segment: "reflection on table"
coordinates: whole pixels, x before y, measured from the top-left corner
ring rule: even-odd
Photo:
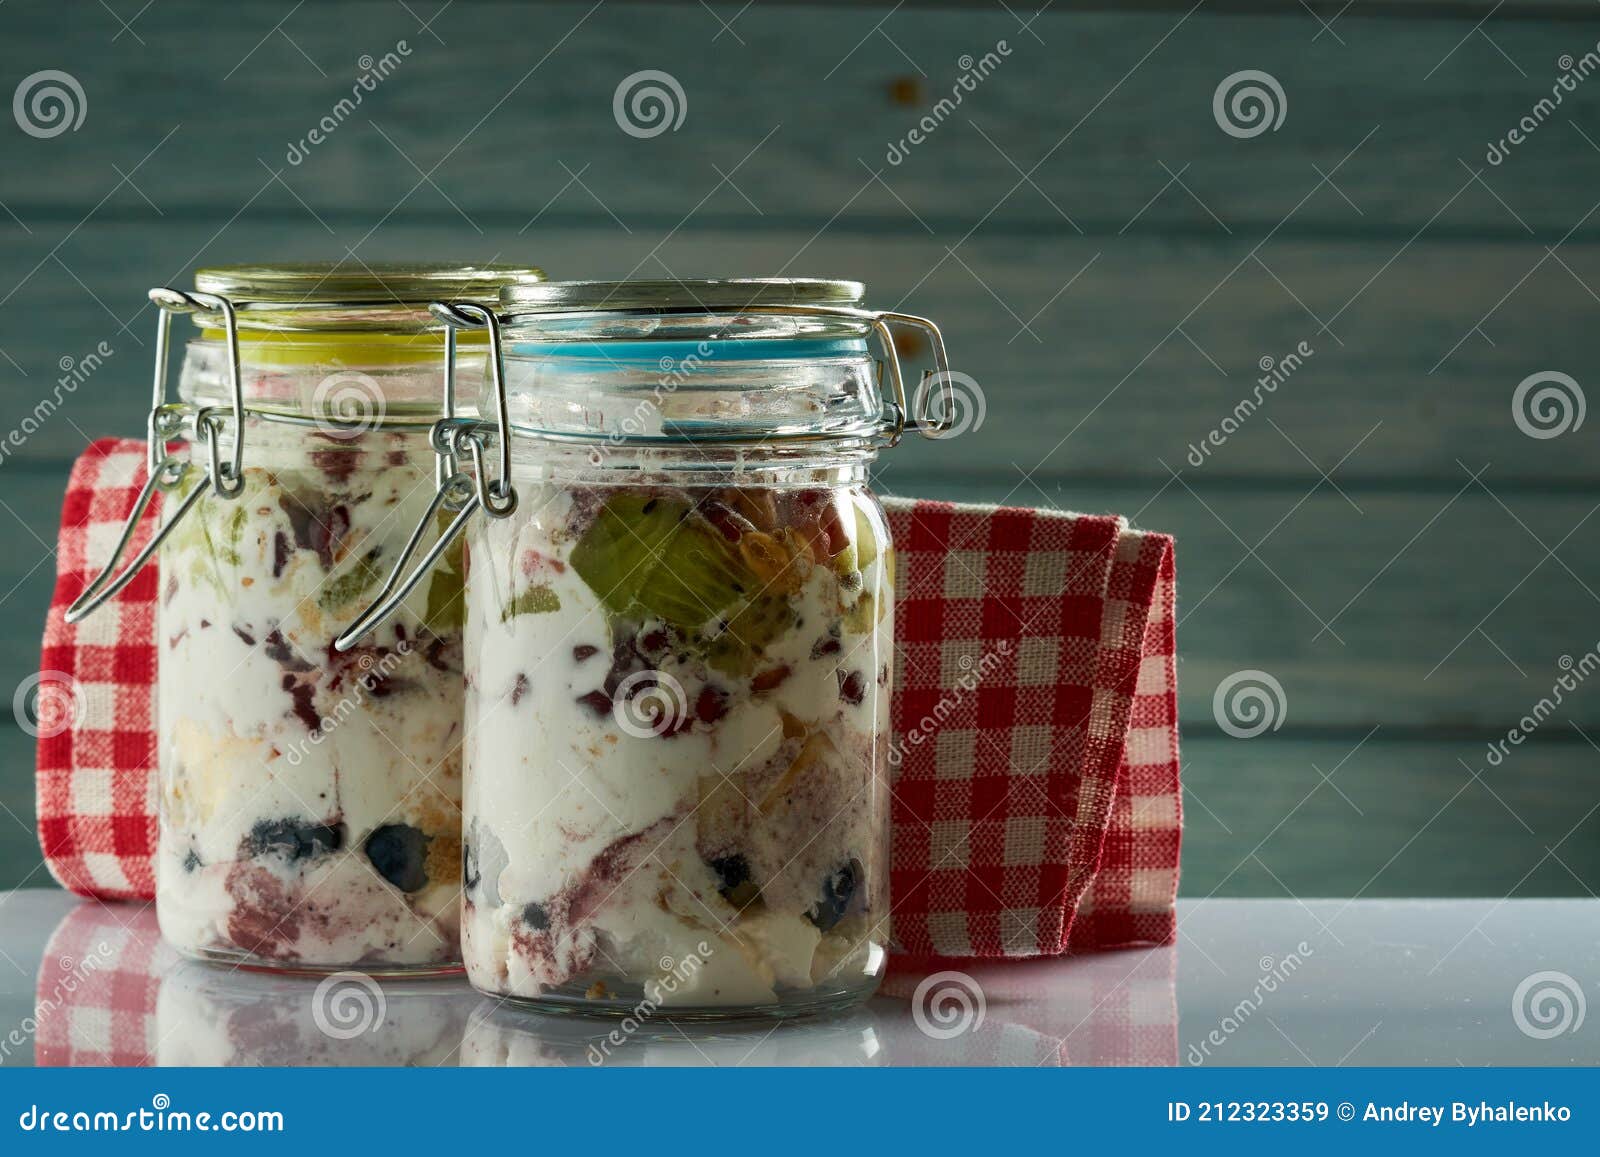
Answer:
[[[1176,1064],[1177,1020],[1174,989],[1175,952],[1169,948],[1074,959],[949,966],[898,963],[868,1005],[839,1016],[793,1022],[676,1023],[647,1008],[623,1020],[545,1014],[476,994],[460,979],[402,981],[349,972],[321,978],[247,972],[183,959],[162,942],[152,907],[82,903],[70,909],[55,930],[39,965],[35,1003],[36,1060],[40,1065],[699,1066]]]

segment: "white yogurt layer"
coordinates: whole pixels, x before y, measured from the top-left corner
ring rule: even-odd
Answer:
[[[459,754],[462,689],[460,620],[459,575],[446,568],[398,615],[350,654],[335,653],[330,642],[368,601],[432,497],[431,459],[420,437],[373,433],[348,446],[297,431],[314,449],[295,453],[252,446],[245,475],[245,493],[233,500],[205,496],[163,547],[159,634],[161,832],[156,900],[163,934],[188,954],[254,959],[285,966],[431,967],[458,961]]]
[[[685,1007],[767,1006],[871,986],[887,939],[887,745],[893,633],[891,559],[881,513],[865,491],[752,492],[627,488],[566,489],[523,482],[516,515],[482,523],[469,547],[466,631],[470,655],[465,771],[466,871],[463,954],[473,984],[492,993]]]

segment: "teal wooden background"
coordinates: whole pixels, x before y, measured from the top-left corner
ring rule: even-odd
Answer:
[[[114,356],[1,466],[2,690],[32,672],[65,466],[87,437],[141,429],[153,323],[144,288],[185,279],[196,264],[279,258],[534,260],[557,276],[830,275],[865,279],[874,302],[933,315],[987,406],[982,426],[946,443],[905,445],[884,464],[883,488],[902,493],[1117,511],[1179,537],[1180,676],[1188,814],[1184,890],[1189,895],[1588,895],[1600,880],[1600,697],[1582,687],[1498,767],[1484,755],[1600,637],[1600,542],[1594,424],[1536,440],[1513,421],[1512,394],[1528,375],[1556,370],[1591,388],[1600,305],[1600,78],[1584,81],[1498,166],[1485,156],[1600,39],[1595,4],[1143,4],[1124,12],[1011,6],[544,3],[159,3],[74,6],[15,0],[0,9],[0,96],[41,68],[71,73],[88,102],[81,128],[43,140],[0,122],[0,367],[7,427],[52,389],[60,364],[108,342]],[[6,725],[0,749],[0,884],[41,883],[31,832],[30,740]],[[671,72],[686,96],[682,127],[648,140],[624,134],[612,113],[618,82],[645,68]],[[1223,133],[1212,112],[1218,83],[1245,68],[1270,72],[1286,95],[1282,126],[1246,140]],[[1219,729],[1212,695],[1242,669],[1269,671],[1286,693],[1283,726],[1252,740]],[[1281,358],[1306,341],[1315,354],[1201,467],[1188,454],[1252,389],[1262,357]],[[901,164],[885,157],[964,71],[1003,40],[1010,53]],[[390,75],[297,164],[287,156],[377,56],[407,48]]]

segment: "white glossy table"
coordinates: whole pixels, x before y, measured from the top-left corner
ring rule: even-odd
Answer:
[[[1182,902],[1177,946],[1079,958],[965,966],[966,979],[982,994],[983,1018],[961,1015],[957,1001],[940,1002],[950,1020],[918,1013],[912,999],[929,970],[896,970],[868,1006],[840,1018],[775,1026],[680,1027],[655,1017],[618,1045],[605,1043],[616,1022],[538,1015],[476,995],[462,980],[382,984],[382,1019],[351,1034],[317,1004],[317,981],[232,972],[179,960],[157,942],[152,911],[133,905],[88,905],[59,892],[38,890],[0,895],[0,1061],[10,1066],[37,1063],[495,1065],[622,1064],[1060,1065],[1071,1064],[1371,1065],[1600,1064],[1600,900],[1382,901],[1215,900]]]

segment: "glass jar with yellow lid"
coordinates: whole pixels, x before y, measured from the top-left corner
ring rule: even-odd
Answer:
[[[160,820],[156,903],[164,937],[192,957],[284,969],[423,972],[455,968],[459,959],[458,925],[463,608],[459,557],[447,558],[393,619],[352,651],[333,647],[402,549],[437,487],[428,429],[441,414],[441,381],[485,352],[481,334],[456,335],[431,317],[426,304],[442,296],[494,300],[503,287],[540,279],[529,267],[280,265],[200,269],[193,291],[151,290],[161,314],[147,484],[139,507],[164,491],[160,535],[116,579],[109,566],[70,612],[79,618],[121,587],[156,547],[160,552],[158,715]],[[187,345],[175,403],[164,397],[170,321],[188,313],[200,331]]]

